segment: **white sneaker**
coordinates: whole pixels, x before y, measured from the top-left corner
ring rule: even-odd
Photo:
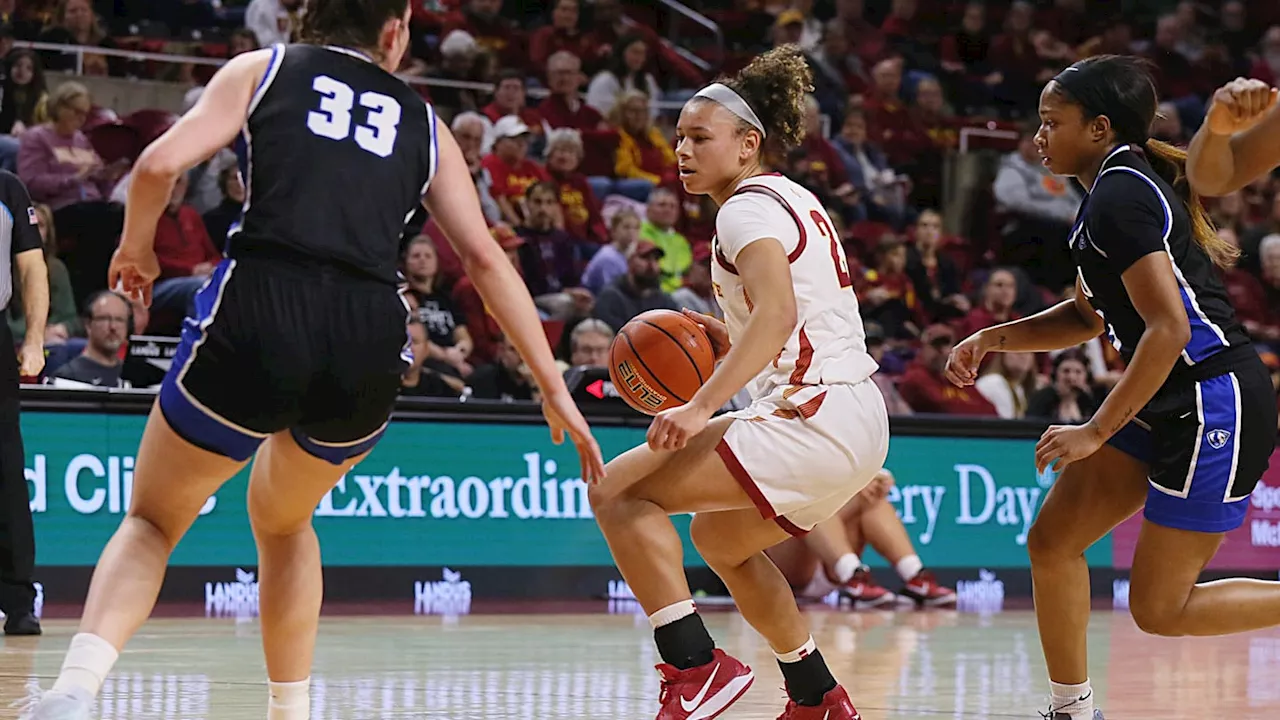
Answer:
[[[29,689],[29,695],[23,703],[17,720],[90,720],[94,697],[86,691],[77,689],[67,692],[41,691],[38,686],[33,684]]]

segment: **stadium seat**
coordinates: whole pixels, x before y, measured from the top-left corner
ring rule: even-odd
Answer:
[[[134,112],[122,119],[122,124],[135,130],[140,138],[142,148],[144,148],[170,128],[176,121],[178,116],[171,112],[159,109],[143,109]]]
[[[139,133],[133,128],[125,125],[115,124],[104,124],[93,128],[86,133],[93,148],[102,159],[105,164],[110,164],[119,160],[125,159],[131,162],[137,158],[143,146]]]

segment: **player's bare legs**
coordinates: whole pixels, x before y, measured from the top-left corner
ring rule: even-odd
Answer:
[[[668,515],[678,513],[747,508],[755,508],[751,500],[728,472],[713,450],[733,420],[726,417],[714,420],[680,451],[660,454],[641,444],[607,463],[607,480],[591,489],[590,496],[593,511],[619,569],[645,611],[652,614],[662,608],[691,597],[683,566],[683,545]]]
[[[654,626],[656,643],[665,662],[662,718],[715,717],[744,692],[754,676],[748,667],[717,650],[695,608],[684,572],[682,543],[668,515],[697,511],[691,532],[706,562],[725,582],[744,617],[772,646],[794,697],[801,696],[806,704],[818,705],[837,685],[811,638],[785,578],[762,551],[787,537],[775,521],[765,520],[714,450],[734,419],[723,416],[712,421],[680,451],[659,453],[642,444],[608,464],[606,481],[591,489],[592,508],[618,567]]]
[[[1200,573],[1219,548],[1223,537],[1222,533],[1204,533],[1166,527],[1144,520],[1137,546],[1131,575],[1130,610],[1136,622],[1145,632],[1166,636],[1214,636],[1243,632],[1280,625],[1280,582],[1235,578],[1197,584]]]
[[[261,633],[269,681],[269,720],[305,719],[309,713],[309,683],[323,594],[323,580],[319,542],[312,525],[313,510],[341,476],[363,458],[364,454],[337,466],[306,453],[287,431],[272,435],[259,450],[251,474],[247,504],[259,557],[259,597]]]
[[[896,565],[905,559],[917,554],[903,523],[887,499],[869,504],[856,520],[856,528],[850,531],[848,535],[851,540],[855,537],[852,532],[858,532],[864,545],[869,544],[892,565]],[[855,551],[861,548],[854,545]],[[845,523],[847,527],[853,523]]]
[[[175,433],[156,404],[152,409],[139,446],[129,510],[100,557],[94,573],[80,626],[53,687],[53,695],[73,695],[80,704],[95,697],[123,647],[148,618],[156,602],[171,552],[197,517],[207,499],[245,464],[193,446]]]
[[[1147,465],[1106,444],[1093,455],[1068,466],[1050,490],[1029,535],[1027,545],[1031,563],[1037,623],[1051,683],[1054,707],[1074,718],[1092,716],[1087,657],[1087,629],[1090,612],[1090,582],[1084,550],[1142,507],[1148,494]]]
[[[764,554],[763,549],[790,537],[775,521],[765,519],[753,508],[697,514],[691,525],[690,534],[700,554],[726,585],[743,617],[767,640],[775,653],[786,653],[800,647],[808,641],[810,633],[806,622],[800,613],[789,585],[778,567]]]

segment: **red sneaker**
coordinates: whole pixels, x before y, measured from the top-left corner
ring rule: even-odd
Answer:
[[[919,605],[931,607],[956,604],[956,593],[951,589],[939,584],[933,574],[927,570],[922,570],[905,585],[900,594],[913,600]]]
[[[709,720],[718,716],[743,695],[755,679],[753,673],[748,666],[716,648],[712,662],[704,665],[686,670],[680,670],[669,664],[661,664],[656,666],[662,676],[661,694],[659,699],[661,706],[656,720]]]
[[[896,595],[877,583],[866,566],[861,566],[848,581],[838,587],[840,596],[849,600],[855,609],[872,608],[896,602]]]
[[[778,720],[861,720],[861,717],[842,686],[838,686],[827,692],[819,706],[802,706],[789,699],[786,708]]]

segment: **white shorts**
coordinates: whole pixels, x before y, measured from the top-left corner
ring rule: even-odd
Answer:
[[[889,435],[888,413],[881,392],[870,378],[856,385],[784,386],[730,416],[738,419],[730,425],[716,449],[731,474],[735,477],[766,519],[774,519],[788,533],[800,537],[820,522],[833,516],[882,469],[888,451]]]

